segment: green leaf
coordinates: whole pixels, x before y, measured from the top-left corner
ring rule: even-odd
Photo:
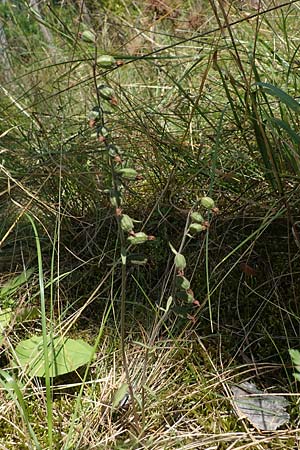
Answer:
[[[114,394],[113,396],[112,405],[113,409],[124,406],[124,403],[125,405],[127,401],[129,396],[129,387],[127,383],[123,383],[117,390]]]
[[[12,315],[12,309],[10,308],[6,308],[4,309],[0,308],[0,346],[1,346],[4,340],[3,331],[4,333],[5,328],[9,325]]]
[[[300,374],[298,373],[293,373],[294,378],[298,381],[300,381]]]
[[[171,306],[173,301],[173,297],[171,296],[170,296],[167,301],[165,312],[169,311],[169,310]]]
[[[280,119],[276,118],[268,117],[268,120],[276,126],[283,129],[288,133],[290,137],[295,143],[299,145],[300,143],[300,136],[292,129],[288,123]]]
[[[37,319],[40,315],[40,311],[38,307],[34,306],[26,306],[19,308],[16,310],[14,310],[14,315],[16,322],[21,323],[32,320]]]
[[[19,287],[26,283],[30,277],[34,272],[34,269],[30,268],[23,272],[19,275],[13,278],[6,283],[2,287],[0,290],[0,301],[7,299],[7,298],[15,293]]]
[[[266,93],[271,95],[277,98],[288,107],[296,112],[300,112],[300,106],[299,102],[285,92],[279,88],[269,83],[259,82],[257,82],[256,85],[262,87],[266,92]]]
[[[9,323],[11,319],[12,313],[12,309],[10,308],[6,308],[4,309],[0,308],[0,332],[1,334]]]
[[[172,252],[173,252],[176,256],[178,253],[171,243],[169,241],[169,245]]]
[[[56,376],[71,372],[88,363],[92,357],[93,349],[91,346],[81,339],[76,340],[67,338],[57,337],[51,339],[48,335],[48,356],[50,377],[56,377]],[[22,368],[31,376],[45,377],[45,360],[43,352],[43,336],[34,336],[29,339],[21,341],[17,346],[15,350],[16,356]]]

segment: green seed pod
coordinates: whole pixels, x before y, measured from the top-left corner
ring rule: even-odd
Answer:
[[[110,68],[116,64],[116,61],[114,57],[109,55],[102,55],[97,58],[97,63],[100,67],[105,68]]]
[[[95,43],[96,37],[94,33],[89,30],[84,30],[80,35],[81,39],[86,42],[90,42]]]
[[[118,155],[118,153],[117,148],[113,145],[109,145],[108,148],[108,152],[109,156],[113,158],[114,157]]]
[[[213,199],[209,197],[202,197],[201,200],[201,205],[205,208],[210,210],[210,209],[214,208],[215,204]]]
[[[194,300],[194,295],[190,293],[187,293],[187,302],[189,303],[193,303],[195,299]]]
[[[127,215],[125,214],[126,215],[122,215],[121,222],[121,227],[123,231],[129,232],[133,230],[134,226],[133,220]]]
[[[99,85],[101,86],[97,86],[98,92],[101,97],[106,100],[111,100],[115,95],[114,89],[107,85]]]
[[[186,260],[183,254],[177,253],[174,259],[175,265],[178,270],[183,271],[185,269],[186,265]]]
[[[134,236],[130,236],[128,237],[128,241],[132,244],[136,245],[141,244],[147,241],[148,240],[148,236],[143,232],[138,232],[137,234],[136,232]]]
[[[136,179],[136,178],[138,174],[136,170],[132,168],[122,168],[117,170],[117,173],[124,178],[132,180]]]
[[[113,159],[116,156],[122,155],[123,153],[122,149],[117,146],[113,144],[109,144],[107,148],[108,148],[108,153]]]
[[[201,214],[197,212],[193,212],[191,215],[191,218],[192,222],[195,222],[200,224],[204,222],[204,219]]]
[[[179,277],[180,282],[180,286],[182,289],[186,291],[186,290],[190,289],[190,283],[188,279],[184,277]]]
[[[205,230],[206,229],[205,226],[204,226],[199,223],[191,223],[189,227],[189,230],[188,231],[193,234],[194,233],[199,233]]]
[[[88,116],[88,120],[96,120],[100,118],[100,113],[99,108],[94,108],[89,112]]]
[[[100,131],[100,135],[104,137],[108,137],[109,133],[110,132],[106,129],[108,128],[102,127]]]
[[[110,196],[110,200],[111,204],[113,207],[117,207],[118,205],[117,197],[115,196]]]
[[[119,207],[122,203],[122,198],[121,193],[115,190],[111,190],[110,193],[110,202],[112,206],[116,208]]]

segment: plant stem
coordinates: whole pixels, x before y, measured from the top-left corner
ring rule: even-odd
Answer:
[[[47,420],[48,432],[48,446],[49,450],[53,449],[53,431],[52,408],[51,380],[50,378],[49,355],[48,353],[49,345],[51,345],[51,341],[48,336],[47,330],[45,301],[44,282],[43,277],[42,256],[39,237],[37,229],[33,220],[30,215],[26,214],[32,226],[34,232],[36,244],[38,260],[39,281],[40,291],[41,315],[42,326],[43,344],[44,363],[45,371],[46,393]]]

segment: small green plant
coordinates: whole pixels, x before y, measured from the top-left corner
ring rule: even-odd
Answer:
[[[104,146],[109,177],[108,182],[110,184],[106,190],[109,195],[110,201],[117,223],[121,262],[121,347],[124,371],[126,375],[126,382],[124,385],[128,391],[132,404],[136,428],[140,430],[140,424],[135,402],[134,390],[129,371],[125,345],[126,338],[125,323],[127,291],[127,263],[130,254],[129,247],[143,244],[149,241],[155,240],[154,236],[148,235],[143,231],[135,231],[135,224],[139,222],[124,212],[125,206],[124,198],[130,183],[136,182],[142,178],[137,170],[127,163],[124,158],[122,149],[114,144],[114,130],[107,126],[107,107],[117,107],[119,102],[114,90],[108,83],[106,75],[104,84],[97,85],[95,79],[97,103],[88,114],[89,126],[97,131],[92,136],[96,138],[101,146]],[[96,59],[94,70],[99,66],[102,68],[110,68],[115,65],[115,59],[109,55],[103,55]],[[113,407],[116,407],[116,400],[113,400]]]
[[[193,239],[199,234],[208,230],[210,225],[209,220],[209,214],[216,214],[220,211],[215,205],[214,199],[205,196],[200,198],[200,206],[206,210],[205,212],[198,210],[192,211],[189,217],[181,245],[181,250],[184,246],[186,237]],[[176,273],[176,296],[182,300],[186,301],[188,303],[200,306],[199,301],[195,299],[194,293],[191,287],[191,283],[185,276],[185,271],[187,264],[185,256],[181,252],[176,250],[170,242],[169,244],[171,249],[175,256],[174,258],[174,262]],[[204,219],[203,214],[207,213],[208,215],[207,219]]]

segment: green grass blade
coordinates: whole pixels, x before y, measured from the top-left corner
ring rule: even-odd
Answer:
[[[27,409],[23,395],[19,386],[15,379],[7,372],[1,369],[0,370],[0,382],[9,395],[16,404],[27,427],[30,436],[34,444],[36,450],[43,450],[39,443],[36,435],[31,425]]]
[[[271,122],[278,128],[280,128],[286,131],[294,143],[298,145],[300,144],[300,137],[298,133],[292,129],[288,123],[282,120],[277,118],[272,117],[268,119]]]
[[[269,83],[259,82],[255,84],[260,87],[267,93],[277,98],[288,107],[294,111],[298,113],[300,112],[300,106],[299,102],[285,92],[279,88]]]
[[[44,361],[45,363],[45,375],[46,389],[47,411],[48,438],[49,450],[53,449],[53,433],[52,410],[52,403],[51,384],[49,363],[48,344],[48,338],[46,318],[46,308],[45,301],[44,282],[42,260],[42,255],[40,241],[37,229],[35,224],[33,220],[30,215],[26,214],[30,222],[34,232],[35,237],[38,262],[39,281],[40,291],[41,314],[42,324],[43,346]]]

